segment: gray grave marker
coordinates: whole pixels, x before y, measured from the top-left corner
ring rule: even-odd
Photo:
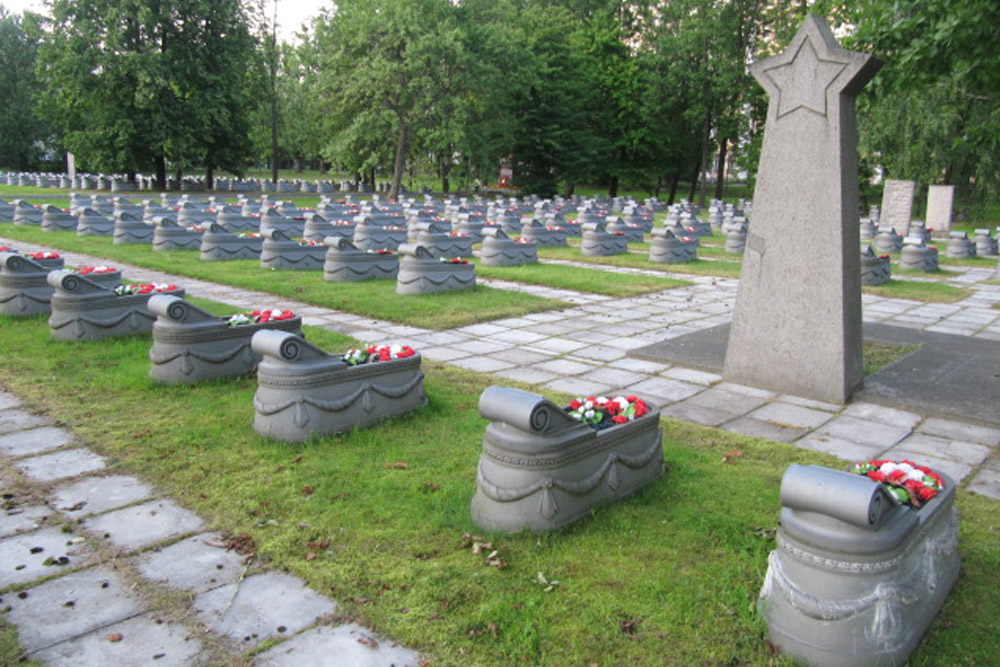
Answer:
[[[861,381],[861,305],[856,137],[854,98],[882,64],[871,56],[840,49],[828,25],[815,15],[808,15],[785,53],[752,64],[751,72],[769,93],[770,99],[753,209],[753,225],[749,233],[724,370],[726,380],[828,402],[845,402]],[[803,248],[822,248],[824,252],[803,252]]]
[[[911,219],[912,209],[915,187],[915,181],[897,180],[887,179],[884,184],[883,196],[880,222],[880,226],[891,226],[902,236],[906,235]]]
[[[926,219],[925,223],[927,228],[931,228],[937,231],[946,233],[950,231],[952,220],[952,214],[954,195],[954,185],[930,185],[928,192]]]

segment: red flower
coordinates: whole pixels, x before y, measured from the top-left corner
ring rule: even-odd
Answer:
[[[916,490],[917,495],[921,500],[926,502],[937,495],[937,490],[925,486],[921,488]]]
[[[885,482],[886,478],[885,474],[878,470],[869,472],[867,476],[874,481],[879,482]]]
[[[898,481],[904,477],[905,477],[906,473],[898,469],[891,472],[888,476],[889,480],[894,482]]]
[[[582,404],[579,400],[573,399],[575,400],[570,401],[569,406],[572,410],[579,410],[582,405]]]
[[[629,420],[623,415],[616,415],[611,417],[611,421],[617,424],[622,424],[627,422]]]

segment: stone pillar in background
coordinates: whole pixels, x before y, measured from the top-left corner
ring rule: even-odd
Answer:
[[[887,179],[884,183],[880,226],[892,226],[900,236],[906,237],[912,216],[912,208],[915,190],[915,181]]]
[[[752,64],[751,72],[770,97],[750,227],[724,369],[725,380],[823,401],[845,403],[862,380],[862,338],[855,97],[881,66],[877,58],[840,49],[828,25],[815,15],[807,16],[785,53]]]
[[[925,221],[925,227],[946,234],[950,231],[953,211],[954,185],[930,185],[928,190],[927,207]]]

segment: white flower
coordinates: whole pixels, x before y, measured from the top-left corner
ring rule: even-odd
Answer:
[[[906,480],[915,480],[923,482],[925,476],[925,472],[915,469],[913,469],[907,473],[905,477]]]

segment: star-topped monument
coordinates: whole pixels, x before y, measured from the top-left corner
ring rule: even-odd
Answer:
[[[862,380],[861,273],[859,246],[857,160],[854,98],[882,64],[872,56],[840,49],[827,23],[809,14],[784,53],[752,64],[750,71],[770,96],[746,247],[725,362],[725,380],[825,402],[845,403]]]
[[[826,117],[829,93],[855,95],[870,79],[879,66],[866,54],[851,52],[840,48],[828,25],[814,15],[808,15],[789,46],[782,54],[753,63],[749,71],[768,92],[778,119],[802,108]]]

